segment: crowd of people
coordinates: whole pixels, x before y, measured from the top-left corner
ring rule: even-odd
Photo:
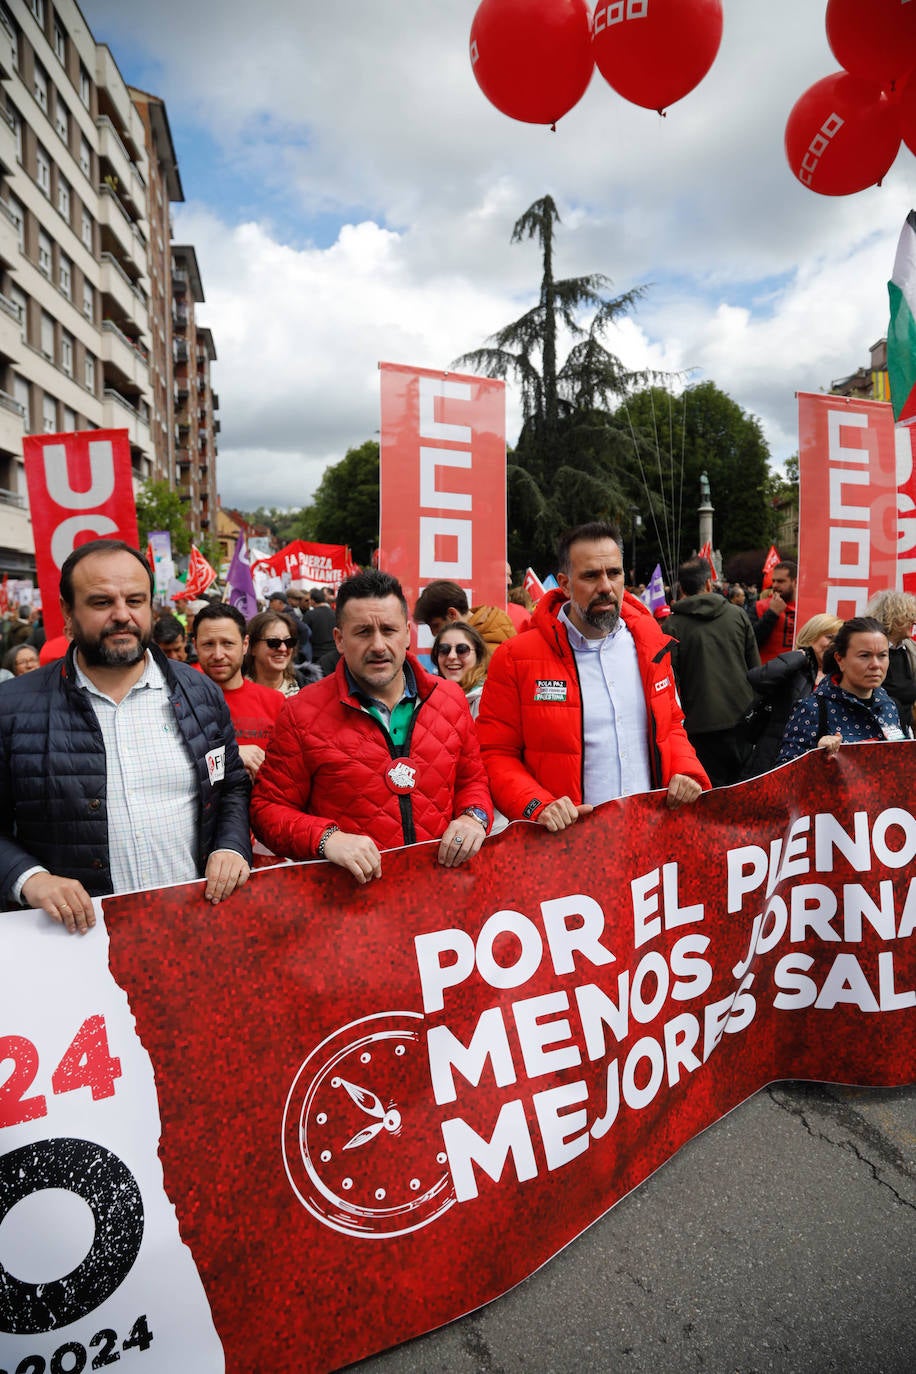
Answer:
[[[342,867],[362,884],[380,877],[384,850],[429,841],[444,869],[471,861],[496,825],[523,818],[559,832],[610,799],[659,789],[668,808],[692,804],[704,790],[745,780],[817,747],[831,756],[846,743],[911,739],[916,693],[916,597],[894,591],[879,592],[860,617],[844,622],[824,612],[795,631],[796,565],[778,564],[768,597],[716,584],[712,567],[702,556],[682,563],[669,615],[658,617],[625,583],[621,535],[615,526],[593,521],[563,535],[557,550],[557,586],[535,604],[518,588],[502,606],[471,606],[459,585],[439,580],[426,587],[411,609],[396,578],[372,568],[345,579],[334,598],[320,588],[277,591],[251,619],[218,597],[154,612],[152,572],[139,551],[117,540],[95,540],[73,551],[62,569],[59,594],[69,648],[40,667],[35,619],[16,616],[0,691],[0,893],[5,904],[41,908],[71,931],[85,932],[94,922],[92,897],[204,878],[203,897],[216,905],[247,881],[252,864],[321,859]],[[411,653],[411,617],[434,637],[427,659]]]

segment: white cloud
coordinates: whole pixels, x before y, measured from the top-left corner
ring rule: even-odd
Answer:
[[[175,209],[177,234],[197,247],[219,359],[215,375],[222,405],[220,486],[227,503],[301,504],[325,466],[378,429],[377,361],[384,359],[437,367],[477,344],[535,297],[539,266],[536,244],[509,245],[510,226],[527,205],[549,191],[564,214],[555,252],[558,274],[604,272],[620,292],[644,281],[657,284],[615,337],[622,359],[632,367],[695,368],[760,418],[777,460],[795,450],[795,390],[817,390],[866,362],[868,346],[887,328],[886,284],[900,227],[916,198],[916,161],[904,148],[883,187],[842,199],[818,197],[793,180],[782,149],[786,115],[804,89],[836,67],[825,40],[822,7],[785,0],[731,0],[718,60],[698,90],[661,117],[623,102],[597,74],[581,103],[553,132],[514,123],[490,107],[474,83],[466,50],[475,0],[355,0],[344,8],[305,0],[263,0],[255,15],[241,0],[156,0],[138,7],[116,0],[84,0],[86,19],[119,57],[118,39],[158,63],[159,87],[173,120],[195,117],[256,189],[264,187],[265,213],[239,224],[213,181],[205,200],[185,176],[188,205]],[[290,208],[283,232],[273,227],[266,207],[282,195]],[[312,228],[319,213],[341,226],[329,236]]]

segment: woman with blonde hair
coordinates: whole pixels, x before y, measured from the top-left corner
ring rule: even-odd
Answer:
[[[765,717],[765,724],[750,760],[742,774],[743,781],[771,770],[775,765],[788,719],[796,702],[810,696],[824,676],[823,657],[843,623],[839,617],[827,614],[819,614],[810,618],[797,633],[796,648],[778,655],[760,667],[748,670],[748,681],[758,695],[756,713]]]
[[[887,589],[876,593],[868,603],[865,614],[877,620],[883,627],[889,642],[889,656],[888,671],[883,685],[885,690],[896,703],[901,726],[904,731],[915,722],[914,705],[916,701],[916,645],[911,638],[916,618],[916,596],[896,590]]]
[[[447,623],[436,636],[430,653],[434,672],[444,678],[458,682],[466,696],[472,717],[476,718],[486,676],[488,657],[487,646],[481,634],[471,625],[463,621],[453,621]]]

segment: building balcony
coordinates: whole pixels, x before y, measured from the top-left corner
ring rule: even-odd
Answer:
[[[5,19],[0,18],[0,79],[11,79],[16,73],[17,69],[14,57],[14,36],[8,27]]]
[[[173,356],[176,363],[187,363],[188,359],[188,349],[187,340],[180,338],[173,338]]]
[[[11,396],[0,390],[0,451],[21,454],[23,438],[25,433],[25,415],[23,407]]]
[[[16,267],[22,254],[19,244],[20,234],[20,226],[5,200],[0,197],[0,259],[10,267]]]
[[[136,347],[114,322],[106,320],[102,323],[101,340],[101,354],[103,363],[114,368],[134,387],[148,394],[150,385],[148,360],[143,351]]]
[[[106,116],[101,116],[96,121],[99,137],[99,155],[107,161],[118,181],[118,192],[135,205],[140,216],[145,215],[147,198],[145,183],[118,134],[112,121]]]
[[[100,188],[98,204],[98,221],[103,233],[103,251],[107,251],[104,241],[105,230],[118,247],[120,257],[128,259],[136,268],[139,275],[146,272],[146,246],[119,197],[109,185],[103,184]]]
[[[147,300],[143,292],[133,284],[114,256],[104,252],[101,257],[100,269],[100,288],[103,298],[108,297],[111,304],[108,308],[110,312],[123,319],[129,320],[139,333],[148,337],[149,333],[149,317]]]
[[[137,409],[116,389],[106,386],[103,397],[103,428],[127,429],[130,445],[148,451],[150,443],[150,436],[148,418]]]
[[[95,78],[98,86],[104,90],[104,95],[107,105],[116,116],[119,127],[130,129],[135,114],[122,76],[108,47],[100,43],[96,49],[96,63]]]
[[[23,348],[22,329],[17,307],[11,302],[6,302],[8,309],[0,309],[0,360],[4,359],[17,364],[21,360]],[[0,296],[0,302],[5,299]]]

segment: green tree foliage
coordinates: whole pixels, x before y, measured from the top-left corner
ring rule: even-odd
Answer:
[[[515,381],[520,386],[524,424],[508,466],[509,558],[512,565],[552,568],[555,540],[561,529],[585,519],[622,518],[632,502],[633,480],[626,459],[626,445],[604,409],[644,375],[628,372],[602,341],[607,327],[634,307],[647,288],[638,287],[613,298],[607,293],[611,282],[601,273],[558,280],[554,272],[554,228],[560,221],[553,198],[546,196],[529,207],[512,228],[511,243],[535,239],[541,248],[542,275],[538,302],[516,320],[503,327],[480,348],[463,355],[454,364],[488,376]],[[564,360],[560,361],[559,351],[564,335],[574,340]]]
[[[166,480],[150,481],[141,484],[136,497],[136,509],[141,549],[145,549],[150,533],[157,530],[164,530],[170,533],[173,556],[187,555],[190,551],[191,535],[186,519],[185,506],[176,490],[171,489]]]
[[[379,443],[370,439],[357,448],[350,448],[342,460],[326,469],[310,507],[302,513],[299,537],[314,542],[350,545],[356,563],[368,564],[379,539]]]
[[[252,512],[239,512],[250,526],[266,527],[282,546],[302,537],[301,528],[303,519],[307,512],[307,508],[297,509],[284,509],[259,507]]]
[[[662,387],[650,387],[628,398],[615,414],[615,422],[631,435],[633,460],[638,470],[644,525],[640,570],[660,562],[668,579],[676,576],[677,565],[699,547],[700,476],[707,474],[714,513],[714,544],[726,558],[740,550],[766,548],[774,531],[770,495],[769,451],[758,422],[711,382],[702,382],[675,398]]]

